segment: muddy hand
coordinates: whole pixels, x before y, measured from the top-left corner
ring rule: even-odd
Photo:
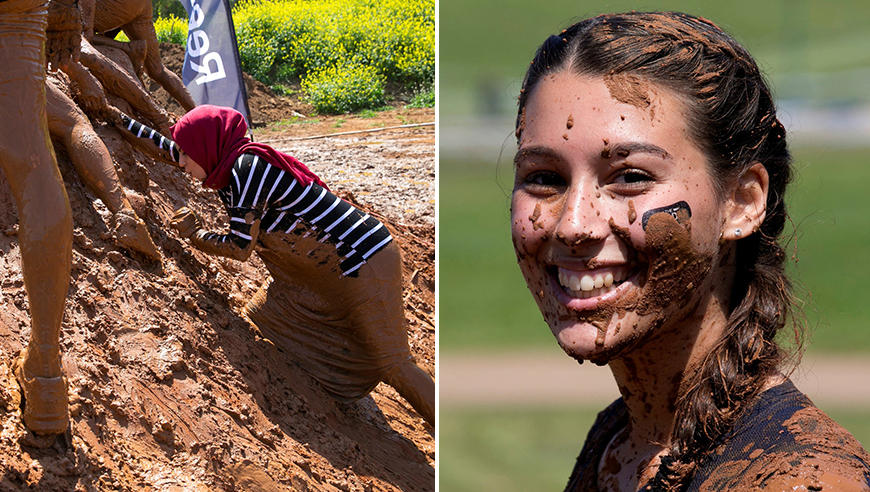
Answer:
[[[58,68],[64,63],[70,60],[75,61],[79,60],[82,27],[80,11],[76,0],[50,0],[48,15],[48,24],[46,30],[46,60],[52,68]]]
[[[108,100],[104,92],[95,79],[87,78],[82,73],[83,77],[76,81],[75,87],[76,89],[76,101],[82,105],[88,114],[93,115],[97,115],[111,122],[113,116],[110,110]],[[71,67],[65,70],[68,73],[73,70]],[[86,73],[83,69],[82,72]]]
[[[177,231],[183,238],[190,238],[197,230],[201,228],[201,223],[197,215],[193,211],[186,207],[182,207],[176,211],[170,223],[171,227]]]
[[[114,106],[108,104],[103,108],[101,113],[106,122],[118,126],[123,125],[123,118],[127,116]]]
[[[113,233],[118,244],[125,248],[140,252],[152,259],[158,261],[162,259],[161,255],[153,241],[145,224],[135,213],[132,209],[121,209],[114,215],[115,226]]]

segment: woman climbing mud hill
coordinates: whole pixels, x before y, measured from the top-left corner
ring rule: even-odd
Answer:
[[[680,13],[632,13],[589,18],[547,39],[538,50],[525,77],[519,100],[515,183],[512,198],[512,236],[520,268],[544,318],[563,350],[577,360],[609,365],[623,397],[599,414],[579,455],[566,490],[870,490],[870,457],[856,440],[811,403],[780,370],[786,354],[774,338],[790,319],[792,300],[784,268],[785,254],[777,242],[787,218],[783,197],[792,172],[785,130],[779,120],[768,88],[750,54],[710,21]]]
[[[229,233],[223,234],[202,230],[198,217],[186,207],[177,211],[171,225],[203,252],[244,261],[256,250],[273,278],[248,304],[246,313],[266,337],[289,352],[336,400],[353,401],[365,396],[382,380],[392,385],[430,424],[434,425],[434,381],[414,363],[408,347],[402,299],[400,253],[384,224],[332,194],[322,181],[297,160],[266,145],[251,143],[246,136],[247,126],[241,114],[231,109],[205,105],[190,111],[173,126],[171,140],[127,117],[125,127],[137,136],[150,138],[160,147],[168,151],[186,172],[203,182],[205,186],[217,190],[230,218]]]

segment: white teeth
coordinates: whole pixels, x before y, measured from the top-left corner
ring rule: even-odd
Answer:
[[[563,270],[559,268],[559,280],[560,284],[569,289],[573,291],[581,290],[581,281],[579,276],[570,274]]]
[[[569,287],[573,290],[581,290],[581,280],[579,276],[572,275],[568,275]]]
[[[574,297],[583,298],[595,297],[609,291],[609,288],[622,281],[626,274],[625,272],[619,271],[593,275],[576,273],[569,270],[558,268],[558,277],[559,283],[569,291]]]

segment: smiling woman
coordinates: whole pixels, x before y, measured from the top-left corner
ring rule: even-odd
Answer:
[[[784,128],[776,116],[770,93],[749,53],[709,21],[679,13],[629,13],[587,19],[550,38],[540,47],[526,76],[519,102],[515,183],[512,198],[512,236],[520,268],[545,319],[562,348],[571,357],[610,366],[623,397],[599,415],[576,464],[568,490],[706,489],[805,486],[870,487],[870,458],[853,437],[813,406],[779,369],[786,355],[774,339],[789,317],[791,298],[783,267],[785,255],[777,242],[787,216],[782,198],[791,173]]]

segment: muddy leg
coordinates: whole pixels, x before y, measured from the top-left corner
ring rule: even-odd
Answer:
[[[3,66],[0,76],[0,103],[7,117],[0,120],[0,160],[18,208],[20,225],[19,238],[25,286],[28,296],[32,321],[30,341],[16,372],[24,392],[25,401],[24,422],[33,432],[50,434],[63,432],[68,427],[67,395],[62,373],[59,342],[64,304],[69,282],[71,254],[72,221],[69,202],[50,145],[45,113],[45,38],[46,4],[39,0],[8,0],[0,4],[0,62]]]
[[[353,319],[370,345],[372,352],[384,361],[393,361],[384,374],[383,380],[396,389],[399,393],[429,424],[434,426],[435,414],[435,388],[433,379],[414,363],[409,352],[402,291],[401,257],[397,246],[393,242],[373,256],[360,272],[361,289],[370,299],[358,307]],[[404,354],[403,359],[397,359],[398,354]]]
[[[79,0],[79,7],[81,15],[82,27],[82,34],[86,39],[91,40],[94,35],[94,18],[96,5],[95,4],[95,0]]]
[[[107,148],[93,129],[88,119],[79,109],[74,102],[52,84],[47,83],[47,104],[48,124],[51,135],[63,142],[78,173],[84,183],[106,206],[114,215],[115,226],[114,235],[120,245],[159,260],[160,255],[144,223],[134,212],[122,188]]]
[[[410,360],[405,363],[392,369],[387,375],[385,382],[397,390],[400,395],[431,425],[435,427],[435,387],[434,380],[424,371]]]
[[[149,76],[156,81],[177,101],[188,111],[194,108],[196,104],[179,77],[164,66],[160,58],[159,45],[151,16],[147,17],[140,17],[122,28],[131,40],[144,40],[147,44],[147,50],[145,60],[145,69]]]
[[[168,136],[170,123],[168,115],[160,108],[156,104],[150,96],[136,80],[128,72],[106,57],[92,46],[83,37],[81,48],[81,63],[88,68],[107,90],[121,97],[145,117],[153,128]]]
[[[117,41],[106,36],[100,35],[95,35],[90,42],[94,45],[110,46],[124,51],[129,56],[137,76],[142,79],[144,71],[144,64],[148,48],[147,43],[143,40],[133,40],[126,42]]]

